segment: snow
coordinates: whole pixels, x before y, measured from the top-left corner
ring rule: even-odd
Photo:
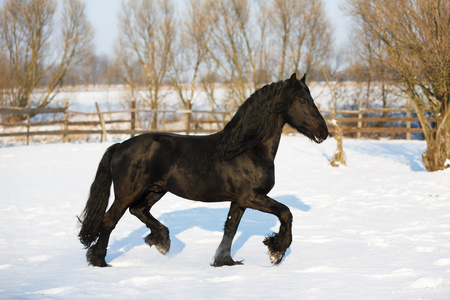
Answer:
[[[348,166],[336,168],[330,166],[327,159],[336,151],[336,143],[332,138],[318,145],[301,136],[283,136],[276,161],[276,184],[269,196],[289,206],[293,214],[293,242],[281,264],[272,267],[263,240],[266,235],[279,229],[276,217],[256,211],[246,211],[233,244],[232,253],[234,260],[244,260],[244,266],[214,268],[209,265],[222,236],[223,225],[228,211],[228,203],[211,204],[189,201],[167,194],[151,212],[171,230],[172,248],[166,256],[147,246],[142,238],[149,232],[139,220],[128,213],[123,217],[112,234],[106,259],[112,268],[88,267],[85,260],[85,251],[77,238],[76,216],[84,207],[90,185],[103,152],[111,143],[78,143],[23,146],[0,148],[0,298],[11,299],[110,299],[228,299],[232,298],[259,299],[449,299],[450,292],[450,170],[431,173],[425,171],[420,157],[426,146],[423,141],[380,141],[343,139]]]

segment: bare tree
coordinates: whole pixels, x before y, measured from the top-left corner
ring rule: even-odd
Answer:
[[[197,1],[191,0],[186,19],[180,21],[182,25],[178,32],[179,33],[176,37],[176,44],[173,51],[173,55],[170,62],[170,72],[171,84],[175,89],[185,109],[190,109],[196,94],[196,88],[201,70],[201,66],[206,55],[206,51],[203,45],[207,29],[205,28],[206,20],[206,15],[198,5]]]
[[[423,155],[423,160],[426,168],[431,171],[440,170],[446,167],[450,156],[450,2],[445,0],[401,0],[397,1],[379,0],[348,0],[349,8],[351,13],[367,25],[367,30],[381,40],[385,45],[389,65],[398,78],[402,82],[409,97],[414,104],[427,144],[427,149]]]
[[[89,79],[90,83],[95,85],[100,84],[110,84],[109,75],[108,73],[111,66],[110,56],[106,55],[96,55],[93,60],[93,64],[89,67]]]
[[[306,72],[314,68],[320,68],[325,61],[330,48],[331,30],[327,20],[320,0],[284,1],[275,0],[267,1],[237,0],[204,0],[191,2],[190,14],[185,14],[191,19],[188,23],[193,27],[189,30],[196,35],[183,33],[183,36],[192,36],[186,45],[176,54],[174,60],[178,61],[176,70],[186,73],[182,68],[191,68],[190,75],[201,74],[202,82],[207,83],[215,71],[216,78],[228,86],[230,103],[235,106],[241,104],[253,90],[270,81],[282,79],[293,71],[301,68]],[[180,64],[187,59],[180,58],[188,52],[192,53],[188,64]],[[211,84],[203,84],[209,94]],[[198,64],[201,55],[203,65]],[[192,49],[196,49],[196,53],[193,57]],[[182,78],[178,75],[178,82]]]
[[[278,35],[281,40],[281,45],[279,61],[279,70],[277,74],[278,78],[283,78],[289,70],[285,70],[287,58],[292,27],[294,22],[293,18],[292,9],[293,1],[274,0],[272,6],[271,19],[274,27]]]
[[[207,36],[203,41],[203,46],[206,50],[208,54],[208,59],[213,60],[220,70],[223,76],[228,82],[231,94],[235,104],[241,104],[249,95],[249,91],[253,90],[265,80],[268,76],[260,76],[261,72],[266,71],[267,55],[263,52],[267,50],[266,46],[265,48],[268,26],[265,18],[255,18],[255,14],[250,14],[251,9],[264,12],[258,2],[250,3],[246,0],[224,0],[212,1],[203,1],[208,18],[208,31]],[[247,84],[251,85],[250,89],[247,88]]]
[[[59,20],[55,21],[56,2],[52,0],[7,0],[0,11],[0,48],[3,53],[2,71],[7,74],[7,85],[8,101],[10,105],[22,107],[30,106],[31,102],[40,107],[48,105],[55,96],[62,84],[67,73],[73,66],[82,64],[92,51],[93,32],[85,14],[85,4],[79,0],[63,0],[62,16]],[[38,86],[45,86],[45,90],[38,95],[34,94],[32,99],[31,95]]]
[[[277,74],[279,78],[283,78],[293,71],[297,72],[301,69],[308,73],[312,68],[321,69],[322,65],[325,63],[330,52],[332,32],[331,27],[327,19],[321,0],[273,0],[271,10],[271,19],[272,25],[277,35],[273,36],[280,48],[276,50],[279,55],[276,59],[279,68]]]
[[[201,88],[205,92],[212,111],[220,110],[221,106],[222,106],[219,102],[217,95],[217,84],[222,81],[219,74],[219,67],[215,61],[206,59],[204,62],[205,68],[201,74],[200,81]],[[213,116],[215,118],[218,116],[214,113]]]
[[[117,49],[117,55],[122,71],[123,80],[130,86],[135,95],[140,95],[145,104],[154,110],[158,109],[162,96],[161,89],[162,85],[166,79],[172,54],[172,48],[175,35],[175,20],[173,4],[171,0],[129,0],[123,3],[120,20],[119,46]],[[156,111],[153,115],[151,128],[156,130],[158,122]],[[138,93],[138,87],[140,82],[144,83],[145,89],[144,93]]]
[[[335,153],[332,157],[328,159],[330,163],[333,167],[338,167],[342,165],[346,166],[346,157],[345,153],[343,149],[343,130],[341,125],[337,117],[338,103],[338,97],[339,82],[338,78],[340,73],[335,74],[334,78],[330,78],[330,75],[326,69],[324,68],[321,69],[326,80],[327,86],[329,88],[331,96],[331,124],[334,128],[334,137],[337,142],[337,148]]]
[[[350,62],[351,65],[350,70],[356,80],[366,83],[366,92],[365,103],[366,107],[369,107],[371,103],[371,90],[374,82],[376,82],[381,89],[381,94],[383,107],[387,107],[387,96],[394,77],[391,74],[389,66],[387,48],[385,44],[370,29],[366,23],[359,19],[355,19],[353,25],[351,37],[352,42]]]

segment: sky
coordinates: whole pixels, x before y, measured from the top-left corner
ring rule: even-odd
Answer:
[[[114,53],[114,46],[118,31],[118,14],[121,8],[122,0],[85,0],[88,17],[94,27],[95,35],[96,53],[100,55],[104,54],[112,56]],[[330,20],[335,29],[335,37],[339,45],[340,44],[344,44],[347,39],[348,18],[343,14],[339,7],[340,4],[345,2],[345,0],[322,0],[325,4],[326,10]],[[176,0],[180,2],[184,0]]]
[[[90,0],[86,1],[85,0],[88,17],[95,31],[95,38],[96,52],[100,55],[105,54],[110,55],[114,55],[114,45],[118,32],[118,14],[121,7],[121,0]]]

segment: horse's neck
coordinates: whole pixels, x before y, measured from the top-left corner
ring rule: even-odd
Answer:
[[[271,159],[274,159],[276,155],[281,137],[282,131],[284,124],[285,124],[281,118],[280,118],[278,122],[278,126],[271,138],[262,143],[266,147]]]

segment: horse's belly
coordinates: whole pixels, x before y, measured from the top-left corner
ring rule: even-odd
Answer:
[[[206,185],[203,185],[200,183],[193,184],[188,182],[178,181],[174,184],[175,183],[169,181],[167,185],[167,190],[172,193],[180,197],[191,200],[205,202],[215,202],[232,201],[234,197],[229,193],[228,193],[217,186],[213,188],[210,184]]]
[[[180,160],[175,161],[171,168],[167,177],[166,188],[168,191],[181,197],[196,201],[211,202],[234,201],[249,194],[253,191],[257,190],[263,193],[268,193],[273,186],[274,182],[274,170],[273,161],[259,161],[255,165],[255,160],[245,156],[241,156],[231,161],[218,162],[210,159],[209,153],[192,154],[184,153],[184,155],[179,155]]]
[[[233,192],[220,176],[217,176],[217,174],[209,173],[202,174],[201,172],[184,172],[179,170],[167,178],[166,189],[170,192],[180,197],[192,200],[206,202],[213,202],[232,201],[234,197]]]

